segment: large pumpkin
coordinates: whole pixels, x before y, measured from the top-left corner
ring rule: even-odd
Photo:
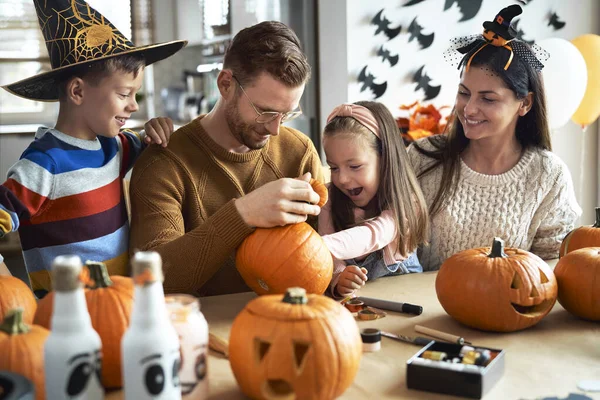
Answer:
[[[91,319],[92,325],[101,338],[103,357],[102,380],[103,386],[110,389],[122,387],[121,364],[121,339],[129,324],[133,300],[134,285],[131,278],[120,276],[109,276],[104,263],[88,262],[86,264],[89,271],[89,281],[85,293],[87,306]],[[49,329],[53,308],[53,301],[54,295],[52,291],[40,301],[35,317],[34,322]]]
[[[329,298],[319,295],[307,295],[302,288],[290,288],[285,295],[275,295],[263,296],[253,300],[240,312],[232,324],[229,345],[229,359],[235,377],[244,394],[254,399],[334,399],[341,395],[352,383],[358,370],[362,351],[362,343],[358,327],[351,313],[338,303]]]
[[[600,247],[589,247],[570,252],[559,260],[554,270],[558,284],[558,301],[566,310],[575,315],[585,319],[596,321],[600,321]]]
[[[19,308],[8,311],[0,327],[0,370],[4,370],[19,374],[29,379],[35,385],[36,400],[45,400],[44,365],[44,344],[50,332],[45,328],[35,325],[29,326],[24,323],[23,318],[23,310]]]
[[[595,210],[596,217],[594,225],[588,226],[582,226],[570,232],[564,239],[561,245],[559,257],[561,257],[572,251],[582,248],[591,247],[600,247],[600,207],[596,207]]]
[[[36,300],[32,292],[26,284],[21,280],[15,277],[11,276],[0,275],[0,321],[4,318],[9,310],[16,308],[23,308],[23,321],[30,325],[33,321],[37,306]]]
[[[527,251],[513,248],[504,248],[502,239],[495,238],[490,252],[489,247],[466,250],[453,255],[442,264],[436,279],[436,290],[439,301],[447,313],[458,321],[468,326],[487,331],[510,332],[524,329],[534,325],[550,312],[557,299],[557,281],[550,267],[539,257]]]
[[[298,223],[282,227],[268,228],[258,228],[242,242],[236,253],[236,266],[247,285],[259,295],[268,294],[283,294],[288,287],[298,286],[303,288],[310,294],[323,294],[327,288],[332,277],[333,269],[333,258],[321,237],[308,223]],[[327,200],[327,188],[321,183],[313,179],[310,183],[321,198],[319,205],[324,204]]]

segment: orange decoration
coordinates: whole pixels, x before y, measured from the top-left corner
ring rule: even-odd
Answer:
[[[563,257],[570,252],[581,248],[592,247],[600,247],[600,207],[596,207],[595,210],[596,216],[595,223],[591,226],[583,226],[573,230],[563,239],[560,250],[559,257]]]
[[[0,327],[0,370],[4,370],[19,374],[30,380],[35,387],[36,396],[36,400],[45,400],[44,364],[44,344],[50,332],[45,328],[35,325],[30,326],[24,323],[22,308],[17,308],[8,311]]]
[[[102,383],[107,388],[122,388],[121,363],[121,339],[129,324],[133,302],[134,284],[131,278],[120,276],[108,276],[105,264],[87,261],[85,270],[90,272],[88,282],[93,282],[93,286],[89,286],[85,290],[86,301],[93,328],[97,331],[101,339],[103,356]],[[39,303],[34,322],[43,327],[50,329],[50,323],[53,310],[53,304],[54,292],[50,292]]]
[[[581,318],[594,321],[600,321],[600,247],[587,247],[569,253],[560,259],[554,270],[558,283],[558,301],[567,311]]]
[[[318,204],[316,204],[320,207],[322,207],[327,203],[328,199],[328,190],[326,186],[322,183],[319,181],[315,179],[311,179],[310,184],[315,192],[320,196],[320,200]]]
[[[20,279],[12,276],[0,275],[0,321],[4,318],[9,310],[16,308],[23,308],[23,321],[28,324],[32,324],[37,307],[37,302],[30,288]]]
[[[444,132],[448,118],[443,122],[440,111],[448,106],[443,106],[438,109],[433,105],[421,106],[418,101],[408,105],[403,105],[398,108],[412,112],[409,118],[397,118],[396,121],[404,139],[409,142],[425,137],[436,134],[440,134]]]
[[[289,288],[285,295],[268,295],[252,300],[237,316],[232,324],[229,345],[229,357],[232,371],[242,391],[249,397],[255,399],[303,399],[326,400],[338,398],[352,383],[358,371],[362,354],[362,342],[357,323],[349,311],[332,299],[318,295],[307,295],[301,288]]]
[[[504,248],[502,240],[495,238],[491,249],[489,247],[466,250],[453,255],[443,263],[436,278],[436,292],[440,303],[446,312],[456,320],[468,326],[486,331],[509,332],[525,329],[536,324],[549,313],[556,301],[558,292],[557,281],[552,270],[542,259],[530,252],[514,248]]]

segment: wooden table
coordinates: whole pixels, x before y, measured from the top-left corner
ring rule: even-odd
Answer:
[[[506,364],[503,376],[484,399],[525,400],[553,397],[565,398],[570,393],[583,393],[577,389],[577,383],[582,380],[600,380],[600,324],[584,321],[569,314],[557,302],[550,314],[534,327],[518,332],[505,334],[481,332],[462,326],[446,314],[439,303],[434,288],[436,272],[384,278],[368,283],[361,291],[360,295],[423,305],[424,311],[420,317],[390,312],[385,318],[373,321],[357,321],[360,328],[373,327],[399,334],[418,336],[413,327],[417,324],[462,336],[476,345],[506,350]],[[448,400],[456,397],[406,389],[406,361],[419,350],[418,346],[383,338],[381,351],[374,353],[364,353],[358,374],[352,386],[342,395],[340,399],[415,399]],[[202,311],[207,318],[211,333],[227,339],[232,321],[245,304],[256,296],[252,292],[232,295],[217,296],[201,299]],[[211,399],[245,399],[237,385],[227,360],[214,355],[210,357],[209,372]],[[107,399],[121,399],[120,391],[107,394]],[[586,393],[593,399],[600,398],[600,394]],[[548,263],[554,267],[555,261]]]

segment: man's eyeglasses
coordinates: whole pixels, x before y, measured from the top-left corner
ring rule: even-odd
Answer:
[[[238,79],[233,75],[232,76],[235,80],[246,97],[252,107],[255,111],[257,115],[254,122],[258,123],[265,124],[273,121],[281,116],[280,124],[281,123],[291,120],[301,115],[303,111],[300,109],[284,113],[279,112],[271,111],[260,112],[256,107],[247,94]]]

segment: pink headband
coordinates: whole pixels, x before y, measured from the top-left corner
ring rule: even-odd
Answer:
[[[380,139],[380,135],[379,128],[376,119],[370,110],[363,106],[345,103],[338,106],[331,112],[327,119],[327,124],[336,117],[350,117],[354,119],[371,131]]]

